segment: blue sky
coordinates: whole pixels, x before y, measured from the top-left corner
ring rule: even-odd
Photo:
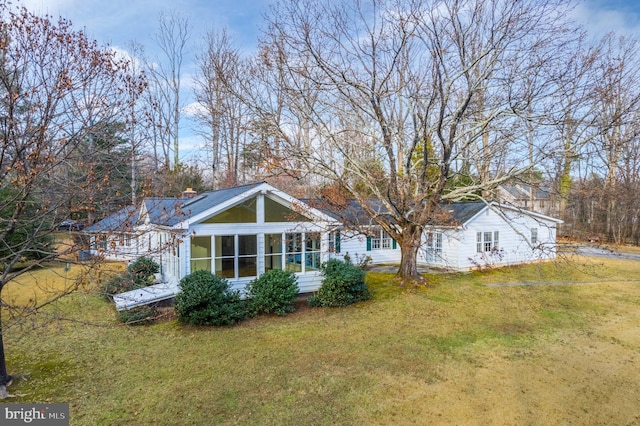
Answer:
[[[85,29],[89,37],[95,39],[101,44],[108,44],[124,50],[131,40],[143,45],[148,56],[153,57],[155,48],[153,38],[157,28],[158,16],[161,11],[177,11],[187,17],[190,23],[192,48],[186,56],[183,74],[186,80],[183,85],[188,87],[189,76],[194,72],[193,59],[203,35],[208,31],[225,27],[241,49],[251,52],[256,47],[258,33],[263,21],[263,15],[274,0],[21,0],[22,4],[35,13],[47,13],[53,17],[62,16],[71,20],[75,27]],[[579,3],[574,12],[574,18],[585,25],[594,37],[599,37],[612,30],[627,34],[640,34],[640,0],[584,0]],[[181,127],[181,145],[186,153],[201,143],[190,128],[189,123]],[[191,101],[186,98],[184,105]]]
[[[191,25],[193,41],[197,41],[208,29],[227,27],[241,44],[250,46],[255,45],[257,29],[262,20],[262,15],[267,9],[270,0],[22,0],[22,4],[31,10],[38,13],[45,12],[55,17],[63,16],[71,20],[76,27],[86,29],[89,35],[102,43],[112,44],[120,47],[133,40],[149,47],[152,43],[152,36],[156,31],[159,12],[175,10],[187,17]]]
[[[106,43],[121,47],[130,41],[134,40],[148,47],[152,44],[151,38],[156,29],[158,14],[162,11],[176,10],[188,17],[191,24],[193,41],[197,41],[208,29],[225,27],[230,30],[239,44],[250,49],[255,46],[257,31],[262,23],[262,15],[267,9],[272,0],[22,0],[22,4],[26,5],[31,11],[48,13],[53,16],[63,16],[70,19],[76,26],[87,30],[88,34],[102,43]],[[612,29],[627,32],[635,32],[640,24],[640,2],[636,0],[584,0],[579,3],[575,13],[576,19],[587,24],[596,33],[602,33]]]

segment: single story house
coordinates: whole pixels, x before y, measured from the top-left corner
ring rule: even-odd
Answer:
[[[328,210],[315,207],[313,203],[295,198],[264,182],[260,182],[198,194],[189,190],[179,198],[148,198],[137,207],[128,207],[83,230],[91,236],[91,253],[112,260],[133,260],[142,256],[153,257],[161,266],[160,283],[147,289],[121,294],[115,300],[119,310],[172,297],[179,292],[178,280],[196,270],[203,269],[228,279],[234,289],[243,290],[248,282],[270,269],[286,269],[296,273],[301,292],[313,292],[321,286],[320,265],[332,257],[357,259],[368,256],[373,264],[399,263],[400,247],[380,227],[372,224],[357,228],[347,226]],[[481,266],[507,265],[555,258],[556,226],[559,220],[511,207],[475,202],[443,205],[450,217],[449,225],[429,227],[423,236],[423,246],[418,258],[418,263],[455,270],[463,270]]]
[[[447,217],[446,224],[426,226],[417,260],[418,265],[457,271],[463,271],[477,268],[513,265],[554,259],[556,255],[556,229],[561,220],[515,207],[497,203],[473,202],[442,203],[438,217]],[[389,234],[380,227],[373,224],[369,226],[361,226],[359,232],[344,232],[339,235],[340,247],[332,256],[341,257],[347,255],[353,259],[359,260],[367,258],[371,264],[395,264],[400,262],[401,254],[399,247]]]

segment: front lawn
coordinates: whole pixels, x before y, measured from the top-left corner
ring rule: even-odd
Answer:
[[[570,263],[536,265],[479,273],[433,275],[431,288],[402,289],[392,284],[392,275],[369,273],[368,278],[375,299],[345,308],[305,308],[285,317],[263,316],[229,327],[188,327],[169,319],[150,326],[126,327],[117,322],[112,305],[90,293],[78,294],[53,306],[74,321],[54,321],[36,331],[11,329],[6,337],[9,372],[29,375],[9,389],[16,396],[6,402],[70,402],[72,425],[153,424],[292,424],[530,424],[553,423],[627,424],[639,420],[640,380],[640,282],[633,279],[640,274],[640,263],[617,260],[587,262],[576,258]],[[550,284],[491,287],[487,285],[538,281]]]

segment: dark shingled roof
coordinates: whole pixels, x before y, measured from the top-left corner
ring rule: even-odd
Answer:
[[[144,209],[151,223],[164,226],[173,226],[184,220],[202,213],[245,192],[264,183],[262,181],[245,185],[203,193],[193,198],[148,198],[143,201]],[[373,223],[357,201],[352,199],[345,200],[344,204],[337,206],[320,199],[307,199],[300,200],[347,224],[367,225]],[[462,225],[487,206],[482,202],[455,202],[440,204],[440,212],[435,213],[432,225],[437,226],[457,226]],[[133,229],[138,222],[145,220],[140,215],[140,209],[130,206],[84,229],[88,232],[127,232]],[[368,205],[375,211],[391,220],[387,210],[382,202],[378,200],[369,200]]]
[[[132,231],[137,222],[139,213],[139,208],[132,206],[128,206],[96,223],[84,228],[82,232],[125,232]]]
[[[337,219],[350,224],[356,224],[363,225],[372,224],[372,222],[365,212],[361,205],[355,199],[347,199],[344,204],[338,206],[319,199],[302,200],[311,206],[319,209]],[[440,211],[436,213],[432,225],[461,226],[487,206],[485,202],[452,202],[440,204]],[[380,200],[368,200],[369,206],[381,215],[386,215],[391,219],[387,209]]]
[[[450,216],[453,221],[453,225],[462,225],[472,218],[486,207],[487,207],[487,204],[483,202],[454,202],[452,203],[446,203],[439,205],[443,212]]]
[[[503,189],[517,199],[529,199],[530,195],[531,185],[521,184],[516,186],[510,185],[502,185]],[[550,199],[550,191],[545,189],[533,187],[533,195],[535,199]]]
[[[157,225],[172,226],[188,218],[199,214],[249,190],[263,183],[262,181],[245,185],[203,193],[193,198],[147,198],[142,202],[148,215],[150,222]],[[85,229],[86,232],[126,232],[138,223],[140,210],[138,207],[129,206]]]

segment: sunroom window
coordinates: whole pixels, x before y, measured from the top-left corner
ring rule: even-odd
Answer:
[[[236,278],[257,276],[257,235],[217,235],[215,238],[215,274],[225,278]]]
[[[191,271],[193,272],[199,270],[211,271],[211,262],[212,258],[211,245],[211,236],[195,236],[191,238]]]
[[[308,233],[304,236],[306,237],[305,252],[305,270],[310,271],[319,270],[321,261],[321,240],[320,233]]]
[[[283,260],[282,251],[282,234],[265,234],[265,271],[273,269],[282,269],[282,258]]]
[[[286,251],[285,255],[286,263],[286,270],[297,272],[302,272],[302,252],[303,248],[302,243],[302,233],[287,233],[285,235]]]

